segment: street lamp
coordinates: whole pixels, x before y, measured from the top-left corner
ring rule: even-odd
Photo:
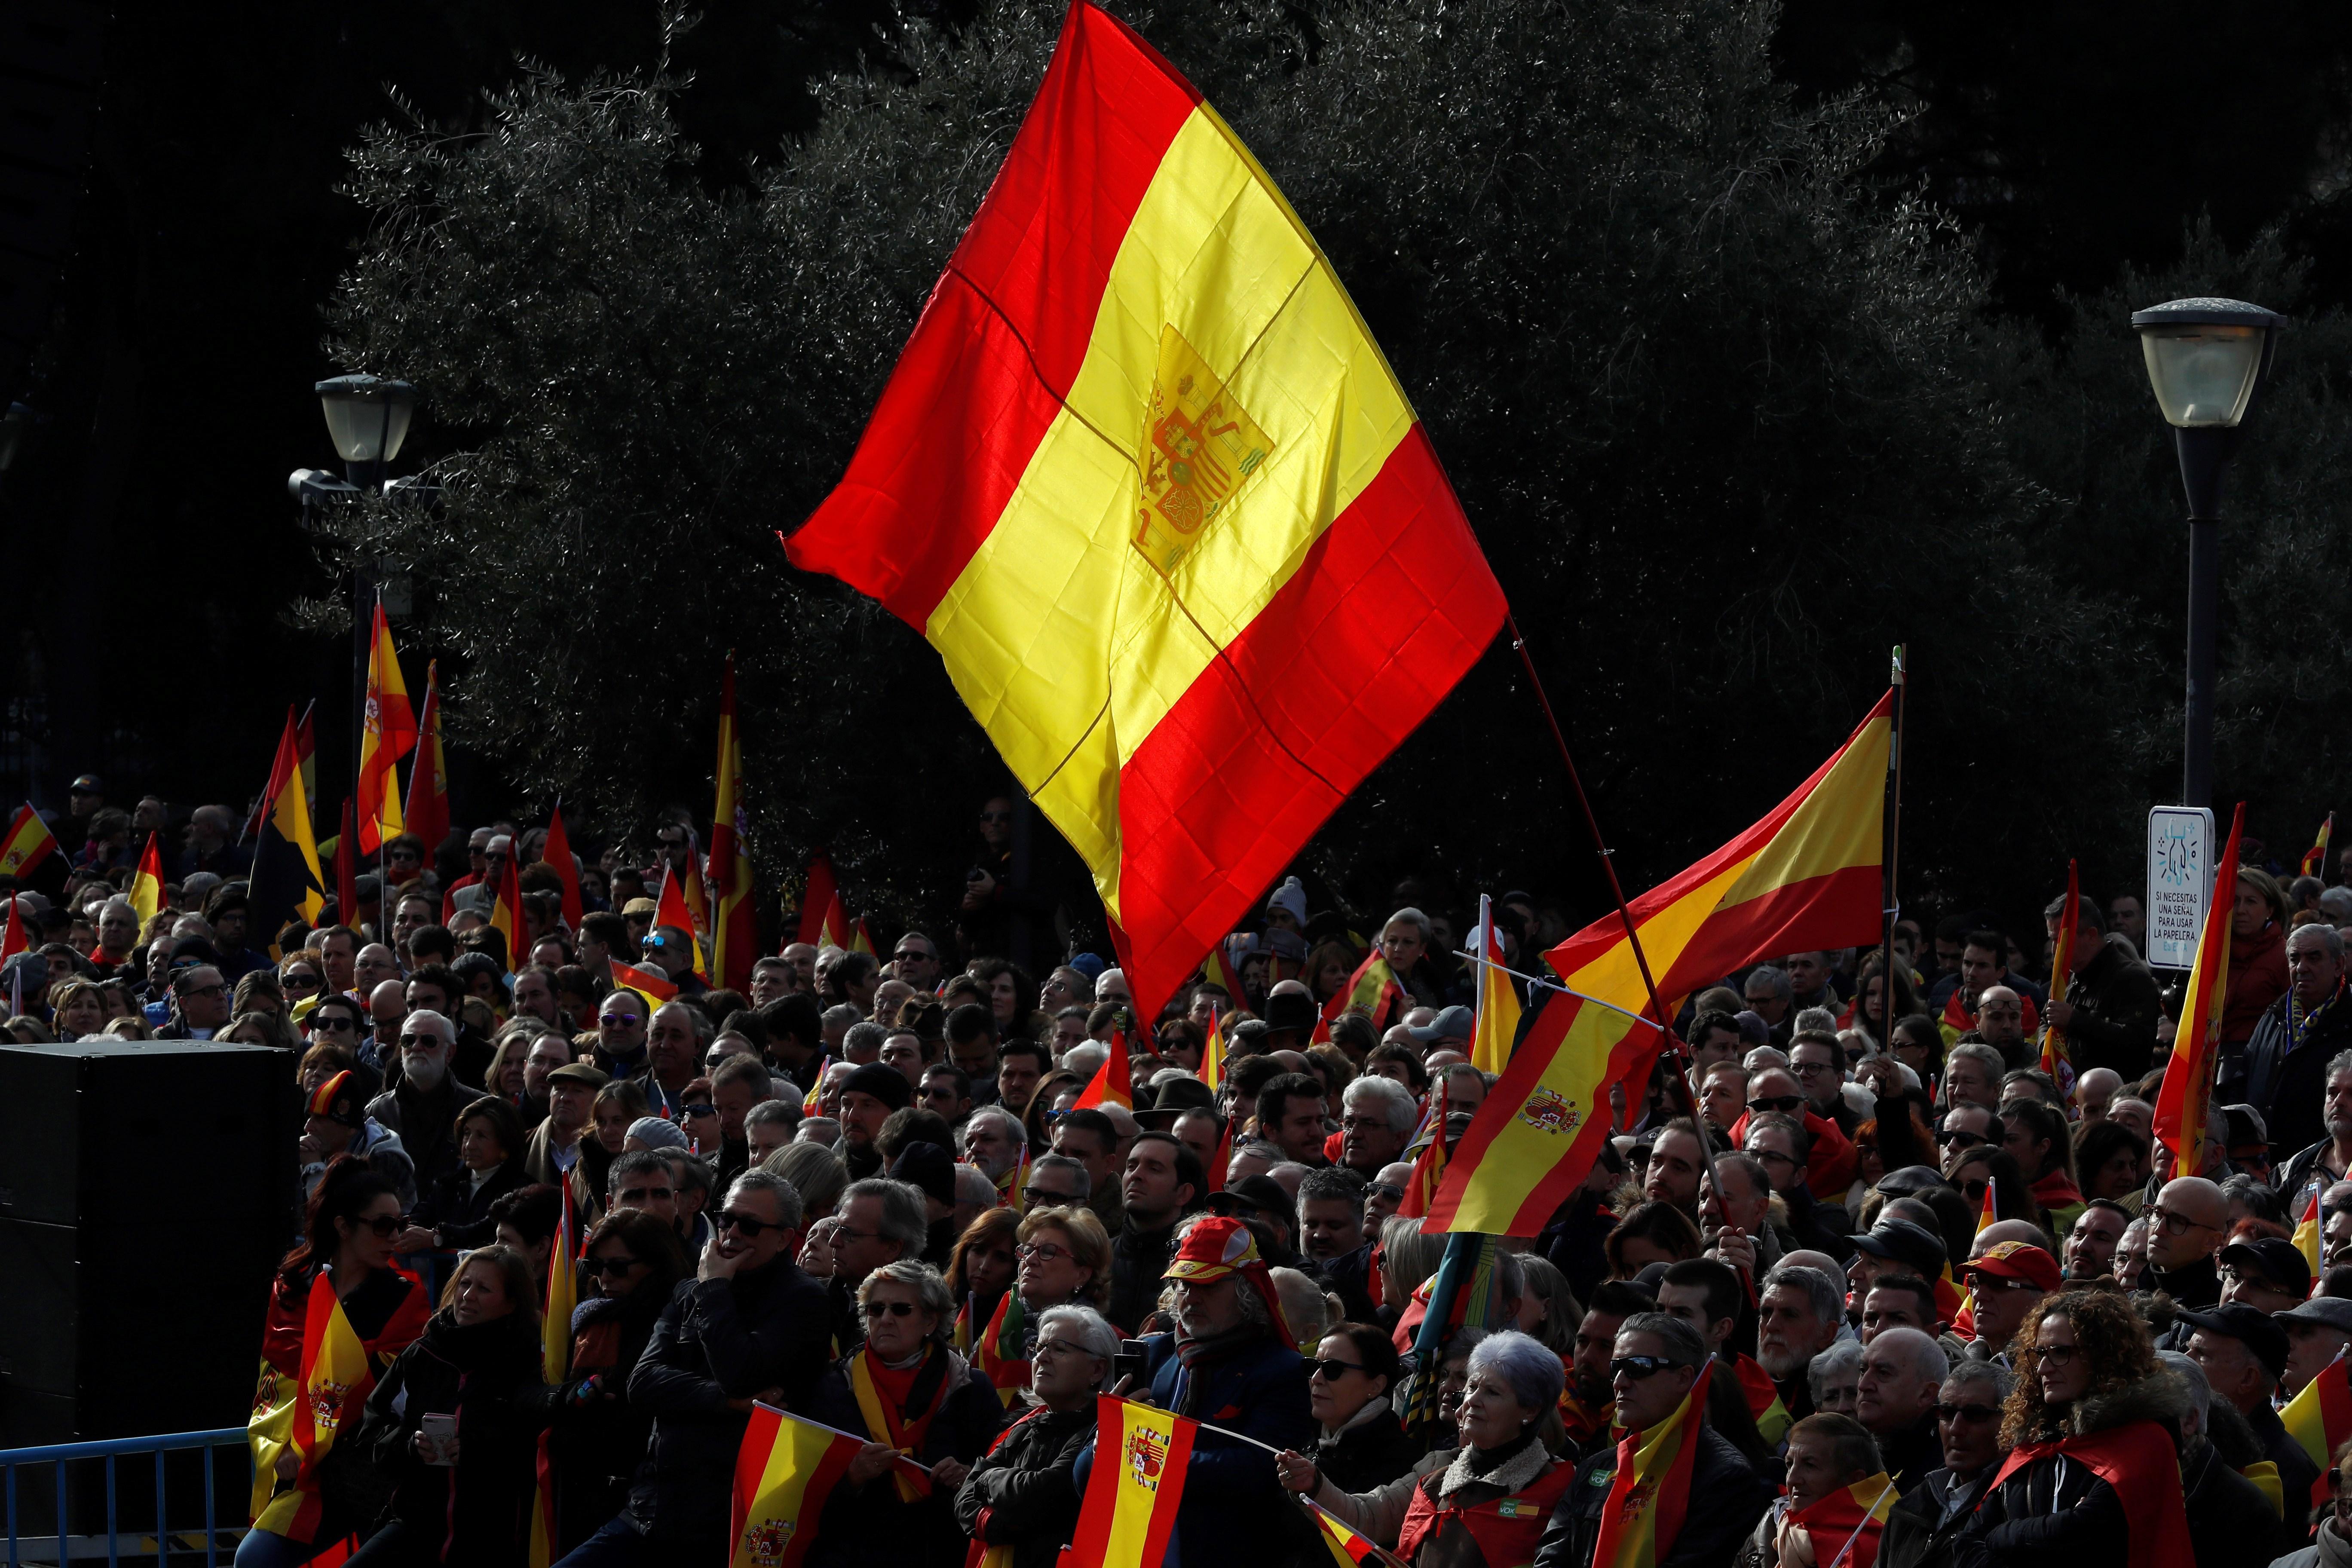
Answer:
[[[2228,299],[2195,298],[2172,301],[2132,314],[2158,407],[2172,429],[2188,503],[2190,534],[2183,805],[2209,806],[2212,778],[2213,695],[2219,597],[2219,501],[2222,471],[2242,438],[2243,424],[2270,370],[2282,317],[2260,306]]]

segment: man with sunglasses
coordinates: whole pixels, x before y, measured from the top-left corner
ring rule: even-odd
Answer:
[[[1731,1442],[1708,1424],[1686,1429],[1684,1441],[1697,1444],[1684,1482],[1682,1527],[1658,1559],[1659,1568],[1713,1568],[1734,1561],[1739,1545],[1770,1505],[1772,1492]],[[1698,1333],[1686,1321],[1662,1312],[1638,1312],[1625,1317],[1615,1339],[1610,1367],[1616,1423],[1638,1449],[1639,1437],[1675,1415],[1689,1394],[1707,1354]],[[1622,1445],[1603,1443],[1580,1463],[1574,1479],[1554,1510],[1534,1558],[1535,1568],[1588,1568],[1592,1565],[1617,1473]],[[1662,1500],[1654,1490],[1643,1501],[1654,1515]],[[1678,1462],[1661,1483],[1673,1486]]]
[[[1969,1360],[1954,1364],[1937,1392],[1935,1414],[1943,1463],[1901,1498],[1888,1517],[1879,1545],[1877,1563],[1886,1568],[1911,1568],[1925,1562],[1949,1562],[1950,1545],[1975,1510],[2005,1457],[2000,1438],[2003,1405],[2012,1383],[2007,1367],[1991,1363]]]
[[[923,933],[909,931],[903,935],[894,948],[891,963],[891,974],[925,994],[936,992],[940,975],[940,962],[936,945]]]
[[[630,1407],[653,1418],[651,1435],[624,1511],[575,1550],[576,1560],[604,1564],[718,1562],[729,1552],[730,1499],[735,1461],[754,1401],[803,1408],[828,1358],[829,1308],[825,1290],[793,1262],[803,1226],[802,1199],[789,1182],[754,1170],[737,1177],[718,1216],[717,1233],[700,1254],[695,1279],[682,1286],[665,1309],[628,1384]]]
[[[2000,1146],[2007,1131],[2001,1117],[1983,1105],[1971,1102],[1959,1104],[1948,1111],[1936,1133],[1941,1173],[1948,1181],[1954,1179],[1960,1164],[1970,1150],[1988,1145]]]
[[[154,1034],[156,1038],[209,1040],[231,1021],[230,988],[220,969],[208,963],[193,964],[179,969],[171,976],[169,1020]]]
[[[457,1030],[449,1019],[434,1010],[419,1009],[406,1014],[398,1040],[399,1079],[368,1106],[370,1116],[401,1136],[427,1191],[459,1169],[455,1128],[458,1110],[484,1095],[480,1086],[459,1079],[454,1066]]]
[[[1811,1106],[1796,1075],[1783,1065],[1758,1065],[1749,1079],[1747,1114],[1731,1129],[1734,1146],[1743,1146],[1748,1127],[1758,1116],[1779,1115],[1796,1121],[1806,1135],[1807,1152],[1801,1184],[1814,1196],[1829,1203],[1841,1203],[1852,1183],[1858,1158],[1854,1146],[1838,1122],[1817,1112]],[[1776,1190],[1789,1190],[1780,1176],[1774,1175]]]

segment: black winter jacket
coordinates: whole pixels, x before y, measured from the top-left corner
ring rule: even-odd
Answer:
[[[1771,1491],[1729,1441],[1708,1426],[1701,1426],[1689,1486],[1690,1503],[1681,1530],[1658,1568],[1718,1568],[1732,1562],[1746,1536],[1771,1504]],[[1538,1549],[1533,1568],[1589,1568],[1597,1545],[1606,1501],[1617,1468],[1617,1449],[1600,1449],[1580,1464],[1574,1479],[1556,1508]]]
[[[922,1568],[960,1563],[969,1544],[958,1519],[955,1492],[941,1485],[910,1501],[901,1497],[895,1472],[887,1472],[860,1486],[840,1481],[825,1500],[815,1542],[807,1559],[810,1568]],[[984,1374],[942,1345],[933,1347],[950,1388],[912,1458],[926,1467],[949,1458],[971,1463],[985,1454],[1003,1423],[1002,1398]],[[885,1435],[868,1430],[849,1382],[847,1356],[825,1372],[812,1399],[809,1419],[879,1442]]]
[[[404,1351],[371,1393],[361,1423],[358,1449],[395,1483],[389,1513],[435,1543],[445,1563],[479,1568],[514,1568],[527,1557],[539,1418],[534,1393],[541,1385],[541,1339],[529,1321],[514,1315],[461,1327],[446,1309],[431,1318],[424,1335]],[[455,1415],[459,1453],[454,1467],[428,1466],[415,1456],[413,1441],[426,1414]]]
[[[1054,1568],[1061,1548],[1070,1542],[1082,1500],[1074,1480],[1076,1463],[1097,1430],[1097,1410],[1092,1404],[1066,1414],[1037,1406],[1005,1430],[991,1451],[977,1461],[954,1502],[957,1522],[966,1534],[988,1545],[1012,1544],[1013,1568]]]
[[[2118,1493],[2080,1460],[2054,1453],[2032,1461],[1990,1489],[1953,1545],[1954,1568],[2124,1568],[2128,1557],[2131,1524]],[[2095,1432],[2137,1421],[2155,1420],[2177,1436],[2188,1396],[2186,1387],[2167,1370],[2104,1397],[2080,1400],[2069,1424],[2077,1431]]]

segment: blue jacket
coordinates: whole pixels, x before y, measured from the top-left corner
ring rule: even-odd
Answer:
[[[1281,1486],[1271,1453],[1204,1429],[1196,1436],[1168,1556],[1172,1568],[1235,1568],[1236,1564],[1306,1560],[1297,1548],[1315,1544]],[[1221,1426],[1278,1448],[1307,1452],[1320,1432],[1308,1405],[1308,1373],[1304,1358],[1272,1337],[1250,1342],[1189,1370],[1174,1356],[1172,1335],[1150,1336],[1147,1364],[1153,1366],[1152,1403],[1176,1414]],[[1083,1496],[1095,1458],[1091,1443],[1076,1463],[1076,1486]]]

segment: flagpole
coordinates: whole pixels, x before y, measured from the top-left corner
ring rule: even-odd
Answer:
[[[1884,816],[1883,866],[1882,1004],[1878,1048],[1891,1054],[1895,1001],[1893,936],[1899,915],[1897,883],[1904,708],[1907,676],[1907,645],[1895,645],[1891,656],[1890,743]]]
[[[1658,1023],[1647,1016],[1571,989],[1544,977],[1526,973],[1467,951],[1454,950],[1452,956],[1488,967],[1513,978],[1609,1010],[1643,1026],[1664,1032]]]
[[[1839,1568],[1847,1561],[1860,1535],[1875,1516],[1878,1508],[1895,1489],[1895,1481],[1891,1479],[1872,1504],[1837,1554],[1827,1568]]]

